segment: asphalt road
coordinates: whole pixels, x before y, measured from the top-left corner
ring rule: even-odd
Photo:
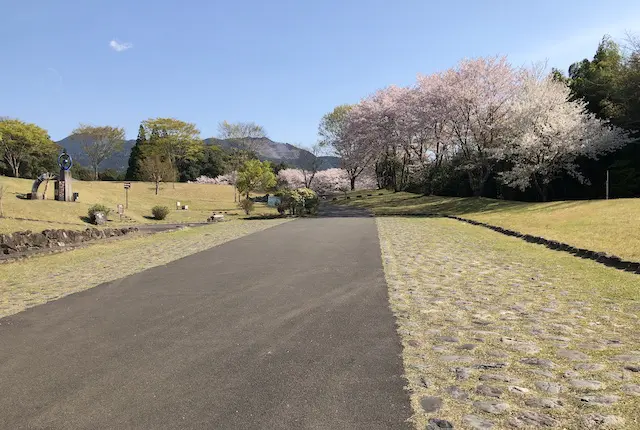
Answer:
[[[182,429],[392,429],[409,428],[410,404],[403,387],[401,349],[387,299],[375,223],[372,218],[319,218],[296,220],[147,271],[52,302],[0,320],[0,428],[94,429],[105,428]]]

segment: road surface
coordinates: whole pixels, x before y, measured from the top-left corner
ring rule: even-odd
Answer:
[[[401,347],[387,299],[375,222],[371,217],[300,219],[248,236],[162,266],[55,301],[0,320],[0,429],[38,428],[71,429],[79,428],[216,429],[392,429],[409,428],[410,407],[402,376]]]

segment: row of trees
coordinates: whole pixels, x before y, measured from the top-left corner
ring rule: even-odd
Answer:
[[[353,189],[358,178],[369,170],[374,170],[379,186],[396,190],[413,189],[429,194],[484,195],[496,196],[503,187],[525,191],[533,188],[541,200],[547,200],[553,181],[571,179],[580,184],[589,184],[589,179],[580,169],[585,160],[598,160],[606,154],[624,152],[639,145],[627,131],[638,125],[638,49],[625,57],[614,43],[605,38],[593,62],[588,61],[572,66],[568,79],[557,71],[544,75],[541,67],[524,69],[511,66],[504,58],[483,58],[461,61],[456,68],[419,78],[413,86],[404,88],[392,86],[378,91],[355,105],[341,105],[323,117],[319,129],[322,145],[329,147],[341,158]],[[603,87],[590,81],[597,78],[601,82],[610,79],[624,80],[626,85],[618,84],[620,97],[612,96],[616,92],[598,91]],[[602,72],[601,62],[617,64],[607,74]],[[487,183],[492,183],[491,192],[487,192]],[[637,95],[633,101],[626,99],[631,95]]]
[[[220,123],[218,136],[222,139],[234,140],[236,144],[234,148],[226,150],[214,145],[204,145],[198,129],[194,124],[171,118],[154,118],[141,122],[135,145],[131,152],[127,171],[124,175],[114,171],[101,171],[100,167],[104,161],[123,149],[125,134],[124,128],[112,126],[97,126],[82,124],[73,131],[72,136],[79,144],[89,162],[89,167],[75,165],[73,175],[80,179],[149,180],[158,184],[163,181],[190,180],[202,175],[214,177],[227,172],[237,171],[246,161],[256,158],[255,153],[257,138],[266,137],[265,129],[254,123],[230,123],[226,121]],[[43,172],[56,170],[56,157],[61,148],[51,140],[46,130],[34,124],[30,124],[16,119],[0,118],[0,151],[4,172],[16,176],[36,177]]]

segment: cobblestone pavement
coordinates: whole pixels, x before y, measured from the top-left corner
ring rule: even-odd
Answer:
[[[391,303],[403,341],[405,370],[414,413],[413,420],[419,429],[501,429],[524,428],[597,429],[640,429],[640,295],[627,287],[636,284],[640,292],[640,277],[600,266],[479,228],[444,219],[378,218],[377,222]]]

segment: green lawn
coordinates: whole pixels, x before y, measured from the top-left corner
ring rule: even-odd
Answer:
[[[215,246],[233,239],[287,222],[287,218],[272,220],[236,220],[199,227],[149,235],[136,235],[130,238],[96,243],[81,249],[0,264],[0,318],[57,298],[142,271],[151,267],[157,266]]]
[[[640,373],[629,371],[640,364],[639,318],[640,302],[638,275],[605,267],[597,263],[554,251],[480,227],[448,219],[380,217],[377,222],[390,302],[402,341],[404,365],[416,428],[424,429],[431,418],[447,419],[457,428],[544,428],[581,429],[600,428],[639,429]],[[443,403],[437,412],[424,409],[422,400],[436,397]],[[597,426],[599,414],[606,415],[615,426]],[[488,410],[483,407],[493,401],[500,409]],[[473,427],[469,423],[481,421],[485,426]]]
[[[612,254],[635,261],[640,261],[640,199],[627,199],[580,201],[563,201],[543,203],[531,203],[478,198],[433,197],[403,192],[396,193],[375,191],[350,193],[351,199],[346,200],[342,196],[337,203],[367,208],[372,210],[376,215],[403,214],[438,214],[455,215],[562,242],[578,247]]]
[[[82,229],[88,225],[83,219],[87,214],[88,207],[99,202],[111,208],[115,213],[118,204],[125,204],[125,193],[122,182],[79,181],[73,180],[73,191],[79,193],[79,202],[72,203],[53,201],[54,183],[49,184],[46,200],[26,200],[19,197],[31,191],[33,180],[0,176],[0,184],[7,187],[3,200],[5,219],[0,219],[0,233],[8,233],[13,231],[30,229],[35,231],[47,228],[57,228]],[[127,221],[123,224],[158,223],[150,218],[152,206],[163,205],[171,208],[171,213],[164,222],[204,222],[213,211],[226,211],[232,214],[242,215],[233,199],[233,186],[178,183],[174,184],[162,184],[159,194],[155,196],[153,183],[133,182],[129,194],[129,209],[124,212],[133,221]],[[263,204],[255,204],[255,213],[276,213],[275,209],[269,208]],[[189,206],[189,210],[175,210],[177,201]],[[113,213],[110,218],[116,223],[120,224],[119,217]],[[27,218],[35,221],[18,220],[15,218]],[[44,192],[44,183],[39,191]]]

